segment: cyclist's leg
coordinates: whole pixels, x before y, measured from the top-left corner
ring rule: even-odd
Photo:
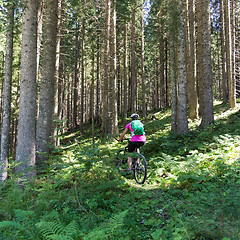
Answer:
[[[131,142],[130,140],[128,147],[128,152],[134,152],[135,150],[135,146],[134,142]],[[128,160],[129,170],[133,169],[132,168],[132,158],[130,157],[128,157]]]

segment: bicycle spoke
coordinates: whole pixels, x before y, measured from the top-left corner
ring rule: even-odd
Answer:
[[[134,163],[134,169],[133,167],[134,173],[134,177],[137,183],[142,184],[145,182],[147,174],[147,169],[145,157],[143,155],[139,154],[138,158],[135,158]]]

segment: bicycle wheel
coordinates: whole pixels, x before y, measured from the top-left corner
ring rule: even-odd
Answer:
[[[145,182],[147,175],[147,168],[146,161],[145,157],[141,154],[138,154],[138,157],[135,157],[134,160],[133,170],[134,172],[134,177],[137,183],[139,184],[143,184]]]
[[[118,170],[120,170],[118,171],[122,173],[127,171],[128,167],[128,162],[127,160],[128,158],[126,153],[125,150],[121,150],[117,152],[116,157],[116,164]]]

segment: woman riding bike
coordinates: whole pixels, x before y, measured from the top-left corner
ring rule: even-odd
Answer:
[[[129,129],[130,131],[132,136],[128,146],[128,152],[132,152],[137,151],[139,154],[139,148],[145,144],[146,140],[145,134],[144,132],[143,125],[139,120],[139,115],[135,113],[134,113],[130,116],[132,120],[132,121],[126,125],[126,126],[123,132],[119,138],[118,141],[121,141]],[[129,167],[128,172],[132,171],[132,158],[130,157],[128,157],[128,163]]]

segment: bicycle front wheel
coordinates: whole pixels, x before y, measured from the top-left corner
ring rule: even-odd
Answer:
[[[135,179],[138,184],[143,184],[145,182],[147,175],[147,166],[145,157],[141,154],[138,154],[138,157],[134,158],[134,167],[133,165],[134,177]]]

